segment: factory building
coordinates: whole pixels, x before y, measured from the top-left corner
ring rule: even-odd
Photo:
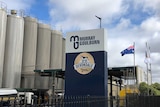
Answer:
[[[127,66],[125,67],[109,67],[108,70],[108,77],[109,75],[108,82],[108,96],[119,96],[119,92],[123,89],[128,88],[136,88],[134,87],[138,88],[139,84],[143,82],[145,82],[149,84],[151,84],[151,75],[150,71],[148,74],[148,78],[147,79],[147,75],[146,71],[139,66]]]
[[[54,85],[53,82],[53,77],[51,76],[43,76],[38,72],[33,72],[35,71],[42,70],[40,71],[48,70],[53,69],[51,70],[57,69],[63,71],[65,70],[65,38],[63,38],[62,32],[59,31],[52,28],[49,24],[41,23],[36,18],[29,16],[24,16],[23,13],[15,10],[11,10],[8,14],[7,10],[7,6],[2,3],[0,4],[2,4],[0,8],[0,88],[13,88],[36,89],[43,89],[47,90],[53,88],[53,85],[59,90],[65,89],[64,88],[64,78],[59,77],[55,76],[54,81]]]

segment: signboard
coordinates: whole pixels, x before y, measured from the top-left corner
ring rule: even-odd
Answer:
[[[68,96],[80,96],[84,95],[97,96],[106,96],[108,95],[107,91],[108,87],[107,88],[108,83],[108,79],[107,62],[107,37],[105,29],[96,29],[94,30],[87,30],[75,32],[71,32],[67,33],[66,40],[66,62],[65,81],[65,95]]]
[[[71,32],[67,33],[66,42],[66,53],[84,52],[97,51],[107,51],[107,36],[103,36],[106,35],[106,31],[103,29],[97,29],[95,30],[88,30],[75,32]]]

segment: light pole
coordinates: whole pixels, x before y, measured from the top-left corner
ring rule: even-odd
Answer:
[[[95,15],[95,17],[97,17],[100,21],[100,29],[101,27],[101,20],[102,18]]]

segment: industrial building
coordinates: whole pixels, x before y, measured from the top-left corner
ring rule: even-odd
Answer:
[[[145,82],[150,84],[151,82],[151,74],[149,71],[148,75],[148,79],[147,77],[147,73],[141,68],[143,67],[137,66],[127,66],[125,67],[109,67],[108,70],[108,96],[119,96],[119,93],[121,89],[128,88],[138,88],[138,86],[141,82]]]

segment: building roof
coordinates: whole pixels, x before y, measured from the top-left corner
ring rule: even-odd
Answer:
[[[129,66],[127,67],[109,67],[108,70],[108,75],[110,76],[114,76],[120,78],[124,78],[125,79],[128,75],[130,73],[134,73],[134,72],[132,71],[136,71],[136,67],[137,66],[133,67],[135,66]],[[136,76],[136,72],[135,73],[135,74]]]

